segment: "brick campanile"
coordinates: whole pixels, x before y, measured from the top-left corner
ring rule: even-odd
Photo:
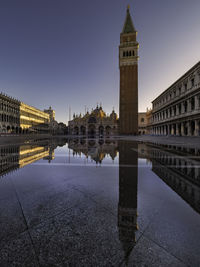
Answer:
[[[136,39],[137,35],[137,31],[136,31],[131,18],[129,10],[129,5],[127,11],[125,22],[122,33],[120,35],[119,57],[120,79],[120,98],[119,108],[120,106],[119,115],[119,134],[138,134],[138,51],[139,45]]]

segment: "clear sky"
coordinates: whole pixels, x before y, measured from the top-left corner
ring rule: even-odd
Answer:
[[[56,119],[67,123],[70,105],[72,112],[83,113],[86,105],[90,110],[98,103],[102,102],[104,110],[108,113],[112,111],[113,105],[118,113],[119,91],[118,50],[120,34],[122,30],[125,18],[127,5],[130,4],[130,10],[135,27],[138,32],[138,40],[140,44],[139,77],[139,111],[145,111],[147,107],[151,107],[151,101],[196,63],[200,60],[200,0],[85,0],[6,0],[0,0],[0,90],[26,103],[41,109],[47,108],[51,105],[56,110]]]

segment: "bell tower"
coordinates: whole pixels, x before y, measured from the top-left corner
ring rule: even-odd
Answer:
[[[120,80],[120,99],[119,108],[120,106],[119,115],[119,134],[138,134],[138,51],[139,45],[136,39],[137,33],[133,24],[129,10],[129,5],[127,8],[127,12],[125,21],[122,33],[120,35],[119,58]]]

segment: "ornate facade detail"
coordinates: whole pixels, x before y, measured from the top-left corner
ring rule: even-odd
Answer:
[[[113,109],[112,113],[110,115],[106,115],[102,108],[97,106],[91,113],[87,112],[83,117],[80,113],[80,115],[75,115],[74,113],[73,120],[69,121],[68,126],[69,124],[69,134],[73,135],[94,136],[99,136],[99,137],[115,135],[118,133],[118,120],[117,115]]]

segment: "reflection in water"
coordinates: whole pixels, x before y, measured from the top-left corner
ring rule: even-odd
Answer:
[[[117,149],[118,151],[117,145],[117,141],[115,140],[108,140],[104,142],[104,140],[94,139],[80,139],[76,138],[78,139],[69,139],[68,142],[68,147],[73,150],[73,155],[80,155],[82,152],[87,158],[89,157],[96,162],[96,163],[101,164],[103,160],[107,155],[114,160],[117,155]]]
[[[187,150],[179,147],[172,147],[131,142],[131,141],[115,141],[110,140],[106,143],[104,140],[91,140],[93,141],[76,139],[77,140],[69,140],[69,148],[73,149],[75,155],[81,152],[95,160],[97,163],[101,163],[105,157],[106,154],[109,154],[113,160],[119,151],[119,192],[118,215],[118,220],[119,238],[125,252],[125,257],[128,262],[128,257],[135,243],[135,233],[137,229],[137,193],[138,167],[138,157],[147,159],[147,162],[151,162],[152,166],[152,171],[159,177],[200,214],[200,179],[199,156],[198,158],[199,150],[194,150],[198,153],[191,154],[191,149]],[[196,155],[192,159],[191,155]]]
[[[179,195],[198,212],[200,213],[200,174],[199,161],[171,153],[172,152],[162,150],[157,147],[151,147],[150,151],[151,155],[152,165],[152,171],[158,176]]]
[[[138,144],[128,141],[123,141],[109,140],[105,141],[96,139],[88,140],[90,139],[70,139],[68,145],[68,147],[73,150],[74,155],[80,155],[81,152],[87,157],[89,157],[97,163],[101,163],[107,154],[108,155],[114,160],[114,159],[119,151],[119,191],[118,214],[118,223],[119,239],[122,245],[126,262],[128,263],[128,258],[136,242],[135,237],[135,233],[138,228],[137,223],[137,191],[138,169]]]
[[[152,163],[152,171],[159,177],[178,194],[197,211],[200,213],[200,177],[199,158],[195,152],[196,157],[191,158],[186,156],[186,154],[182,155],[182,154],[187,152],[179,147],[168,147],[157,145],[153,145],[128,141],[107,140],[95,139],[70,139],[67,141],[66,139],[50,139],[21,145],[15,144],[4,145],[0,146],[0,177],[12,171],[27,165],[41,159],[48,160],[50,163],[54,158],[54,149],[58,146],[63,146],[68,142],[68,147],[73,150],[73,154],[76,155],[84,154],[86,158],[90,158],[100,165],[108,155],[113,161],[119,153],[119,213],[124,214],[124,215],[119,216],[119,228],[122,233],[122,226],[126,217],[125,210],[129,210],[129,204],[131,209],[137,209],[137,176],[138,152],[140,157],[145,158]],[[134,219],[133,224],[136,230],[136,219]],[[129,217],[127,214],[127,221]]]
[[[58,145],[61,146],[65,144],[67,140],[63,139],[59,140],[50,140],[40,141],[36,143],[26,144],[21,145],[19,144],[12,144],[0,146],[0,176],[3,176],[8,173],[19,168],[21,168],[25,166],[41,159],[48,160],[50,163],[54,158],[54,150]]]
[[[125,259],[128,264],[128,257],[134,246],[136,241],[135,238],[135,232],[138,228],[137,223],[137,192],[138,170],[138,154],[137,150],[138,146],[137,143],[133,143],[129,141],[119,141],[118,149],[119,151],[119,193],[118,214],[118,218],[119,238],[122,244],[123,249],[125,253]]]
[[[152,165],[152,171],[159,177],[169,186],[198,212],[200,213],[200,173],[199,162],[197,158],[191,158],[178,154],[179,150],[175,152],[171,149],[165,148],[158,145],[152,145],[139,143],[128,141],[106,140],[90,139],[68,139],[68,148],[73,151],[74,156],[83,154],[86,158],[90,158],[100,165],[107,156],[114,160],[119,153],[119,190],[118,213],[118,225],[119,239],[122,245],[126,262],[128,265],[128,258],[135,244],[135,236],[138,228],[137,223],[137,202],[138,180],[138,157],[147,159]],[[58,145],[61,146],[65,144],[67,140],[53,140],[40,141],[40,142],[21,145],[16,145],[0,146],[0,176],[18,168],[24,167],[24,166],[42,158],[50,162],[54,157],[54,150]]]

